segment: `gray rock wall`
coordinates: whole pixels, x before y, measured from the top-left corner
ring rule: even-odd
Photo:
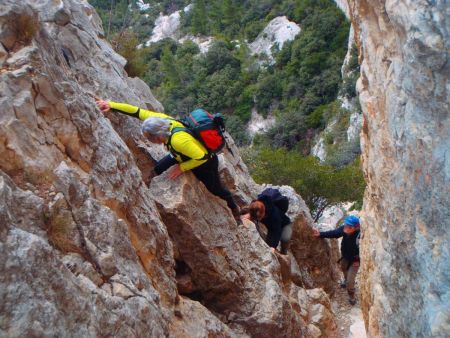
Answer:
[[[363,164],[368,185],[364,202],[362,254],[362,306],[370,337],[447,337],[450,331],[449,264],[450,260],[449,163],[449,65],[449,5],[447,1],[352,0],[350,4],[353,24],[356,30],[362,63],[358,87],[364,115],[362,134]]]
[[[347,18],[350,18],[349,7],[348,2],[350,1],[346,0],[334,0],[334,1],[339,8],[343,11]]]

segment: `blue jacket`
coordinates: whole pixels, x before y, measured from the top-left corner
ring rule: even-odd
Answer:
[[[265,217],[260,221],[267,227],[268,231],[267,235],[266,242],[270,247],[276,248],[278,245],[280,240],[283,227],[291,223],[291,221],[289,217],[280,211],[278,207],[272,202],[271,198],[267,196],[263,196],[259,195],[258,200],[264,203],[265,207]]]
[[[359,261],[359,248],[356,242],[358,236],[360,232],[359,230],[350,235],[346,234],[343,230],[344,230],[344,225],[334,230],[324,232],[320,232],[320,238],[336,238],[343,237],[341,243],[341,253],[343,258],[350,262]]]

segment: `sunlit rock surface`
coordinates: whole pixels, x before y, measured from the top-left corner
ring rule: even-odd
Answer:
[[[449,332],[450,294],[449,274],[450,269],[449,194],[449,85],[449,9],[447,1],[411,1],[351,0],[350,9],[362,60],[361,75],[358,85],[363,112],[362,144],[364,172],[368,183],[364,203],[361,280],[362,284],[362,307],[369,337],[447,337]]]
[[[278,46],[279,50],[281,50],[285,42],[289,41],[294,39],[296,35],[300,33],[301,29],[298,25],[294,22],[289,21],[285,15],[281,17],[277,17],[270,21],[269,23],[253,42],[248,46],[253,54],[260,55],[264,54],[268,57],[268,61],[272,63],[274,62],[271,49],[275,46]]]
[[[259,115],[255,108],[253,108],[251,114],[251,118],[247,125],[247,130],[250,135],[250,136],[254,136],[259,133],[262,133],[267,131],[272,127],[274,126],[276,121],[274,116],[272,115],[268,116],[265,118],[260,113]]]

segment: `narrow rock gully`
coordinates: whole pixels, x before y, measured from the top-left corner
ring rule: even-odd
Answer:
[[[347,289],[338,287],[334,295],[331,300],[332,302],[332,308],[336,318],[338,338],[366,338],[365,328],[359,299],[355,305],[351,305],[348,300]],[[357,279],[357,292],[359,292],[359,273]]]

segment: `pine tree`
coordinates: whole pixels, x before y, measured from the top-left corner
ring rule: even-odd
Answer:
[[[162,54],[161,59],[163,72],[165,76],[165,83],[168,88],[172,88],[176,87],[179,83],[180,80],[177,68],[176,60],[169,47],[165,47]]]
[[[243,3],[239,1],[232,0],[224,1],[224,6],[223,11],[224,15],[224,19],[228,27],[229,37],[231,38],[235,38],[241,29],[241,19],[243,16]]]
[[[192,33],[195,35],[199,34],[203,34],[203,35],[207,34],[207,14],[205,2],[204,0],[195,0],[194,3],[192,11]]]

